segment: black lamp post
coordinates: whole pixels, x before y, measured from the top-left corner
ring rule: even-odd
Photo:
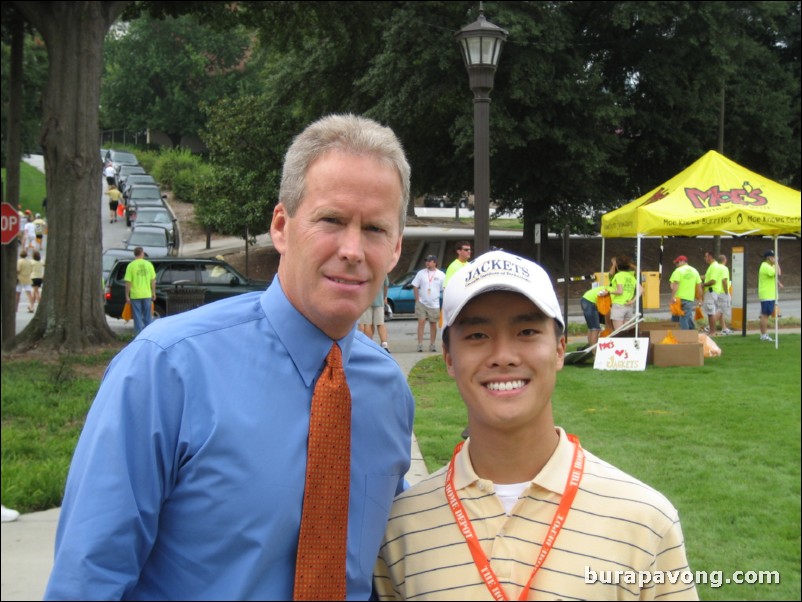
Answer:
[[[507,31],[485,20],[482,3],[480,1],[480,12],[476,21],[464,27],[455,34],[469,75],[470,87],[474,94],[474,166],[475,224],[474,257],[489,250],[489,207],[490,187],[489,164],[489,117],[490,93],[493,88],[494,77],[502,47],[507,37]]]

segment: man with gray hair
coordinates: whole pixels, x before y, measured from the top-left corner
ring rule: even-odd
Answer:
[[[280,600],[297,599],[368,599],[371,594],[371,574],[393,497],[403,489],[403,478],[409,467],[414,405],[406,380],[393,358],[357,331],[355,325],[400,257],[411,170],[394,132],[371,120],[351,115],[331,115],[312,124],[294,140],[286,155],[280,193],[269,233],[281,256],[277,276],[266,291],[240,295],[155,322],[113,359],[90,411],[72,463],[58,527],[54,567],[46,593],[46,599]],[[324,531],[308,531],[333,518]]]

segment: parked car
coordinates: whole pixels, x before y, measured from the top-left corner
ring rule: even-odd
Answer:
[[[402,277],[391,283],[387,295],[387,304],[389,307],[389,312],[385,308],[385,316],[401,314],[409,314],[414,313],[415,300],[412,281],[417,273],[413,271],[406,274]]]
[[[135,155],[128,152],[111,149],[109,149],[106,154],[106,160],[111,161],[115,171],[118,171],[122,165],[140,165]]]
[[[108,280],[110,272],[115,263],[119,259],[133,259],[134,255],[132,250],[120,248],[111,248],[104,251],[102,255],[102,275],[104,286]]]
[[[473,204],[469,199],[467,193],[463,193],[459,195],[454,195],[446,194],[440,195],[428,194],[424,195],[424,207],[454,208],[456,204],[461,208],[467,208],[473,210]]]
[[[135,219],[135,214],[138,209],[142,207],[162,207],[166,206],[164,202],[166,195],[162,195],[158,186],[148,185],[143,184],[141,185],[131,186],[128,190],[128,194],[125,198],[126,210],[126,225],[130,227]]]
[[[120,192],[125,196],[127,196],[127,192],[132,186],[139,185],[146,185],[159,186],[155,180],[150,174],[143,173],[141,174],[132,174],[128,176],[123,180],[121,182]]]
[[[124,183],[128,176],[135,174],[146,174],[145,170],[142,166],[138,165],[121,165],[117,173],[116,178],[117,184],[117,188],[122,191]]]
[[[145,225],[164,227],[168,232],[171,243],[175,244],[175,218],[168,208],[164,206],[160,207],[154,207],[144,206],[136,209],[132,223],[133,227],[139,227]]]
[[[125,242],[125,248],[132,251],[137,247],[142,247],[149,258],[165,257],[169,255],[175,254],[176,250],[167,229],[161,226],[145,225],[132,227],[129,238]]]
[[[156,273],[156,292],[155,313],[158,317],[167,315],[170,293],[183,286],[198,287],[204,289],[204,304],[248,292],[265,290],[270,282],[254,280],[247,278],[226,262],[218,259],[186,258],[148,258],[154,266]],[[126,259],[119,259],[113,266],[108,278],[105,291],[105,313],[112,318],[120,318],[125,302],[125,284],[124,280],[125,270],[130,262]]]

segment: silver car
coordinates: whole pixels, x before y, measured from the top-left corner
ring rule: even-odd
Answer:
[[[145,225],[164,227],[168,232],[171,243],[175,243],[175,227],[176,219],[167,207],[150,207],[146,206],[137,209],[136,213],[133,216],[132,226],[137,227]]]
[[[171,240],[168,232],[166,228],[158,226],[146,225],[132,227],[130,236],[125,242],[125,248],[133,251],[137,247],[142,247],[149,258],[158,258],[176,254],[175,248]]]

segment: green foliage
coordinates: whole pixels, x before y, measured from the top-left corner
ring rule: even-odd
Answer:
[[[196,203],[196,219],[203,225],[223,234],[242,237],[250,242],[256,236],[269,230],[273,204],[270,198],[264,196],[260,189],[278,189],[280,175],[276,173],[267,174],[265,180],[254,181],[252,172],[214,165],[212,170],[203,170],[198,180],[198,199]]]
[[[245,74],[244,61],[250,38],[244,30],[236,26],[223,30],[199,24],[192,15],[159,19],[143,16],[111,31],[107,37],[105,52],[105,69],[101,101],[103,126],[107,128],[125,127],[136,130],[158,130],[167,134],[175,146],[186,136],[197,136],[204,123],[200,107],[202,103],[235,94],[238,86]]]
[[[173,189],[175,179],[177,174],[182,171],[193,171],[202,163],[202,159],[198,156],[192,154],[189,150],[183,149],[168,149],[161,152],[153,165],[151,173],[156,180],[163,187],[167,189]]]
[[[172,190],[175,196],[186,202],[194,203],[203,198],[203,182],[212,176],[214,169],[211,165],[203,162],[199,162],[191,169],[182,169],[176,172],[173,178]]]
[[[202,138],[209,149],[213,171],[201,174],[202,202],[197,205],[197,217],[202,224],[213,227],[218,232],[240,236],[253,237],[268,230],[273,207],[277,203],[283,155],[293,136],[301,126],[285,113],[272,108],[269,99],[259,96],[248,95],[233,99],[226,99],[205,108],[209,120]]]
[[[24,153],[39,152],[39,132],[41,124],[41,97],[47,80],[48,60],[46,47],[38,34],[24,36],[23,65],[21,148]],[[1,46],[2,54],[0,73],[0,94],[2,98],[0,105],[0,116],[3,126],[2,146],[0,152],[0,164],[6,166],[6,125],[8,121],[8,112],[10,87],[10,55],[11,51],[10,36],[5,35],[5,28]]]
[[[698,586],[702,600],[767,599],[798,600],[800,595],[800,352],[800,334],[781,334],[778,352],[755,335],[717,338],[723,356],[706,359],[703,368],[649,368],[644,372],[614,372],[594,370],[590,364],[567,366],[559,373],[553,400],[556,423],[578,436],[588,450],[664,493],[680,511],[691,570],[723,571],[725,577],[738,570],[779,570],[783,581],[778,585],[751,586],[727,584],[718,589]],[[415,434],[430,472],[446,463],[467,422],[463,403],[441,357],[435,355],[419,363],[408,376],[416,401]],[[754,370],[761,365],[769,371],[759,376]]]
[[[144,150],[140,149],[133,151],[138,159],[140,165],[144,168],[147,173],[152,174],[155,166],[161,155],[161,150]]]

